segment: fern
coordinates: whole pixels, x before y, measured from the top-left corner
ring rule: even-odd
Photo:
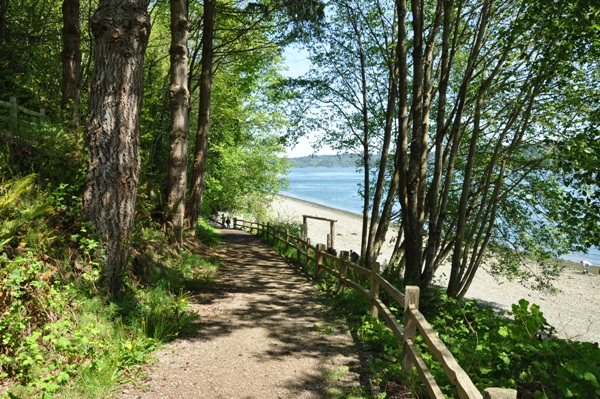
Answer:
[[[0,187],[0,238],[0,249],[6,245],[12,243],[23,246],[29,243],[42,243],[47,237],[43,232],[45,230],[42,219],[53,212],[53,207],[46,202],[44,195],[34,195],[35,186],[35,182],[37,178],[37,174],[31,174],[22,178],[13,179],[4,183]]]

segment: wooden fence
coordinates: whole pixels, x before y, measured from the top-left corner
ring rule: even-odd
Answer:
[[[324,244],[312,245],[309,238],[303,238],[301,234],[290,235],[288,231],[272,225],[246,221],[234,218],[233,227],[246,230],[296,250],[297,262],[308,267],[312,264],[314,268],[314,278],[318,278],[324,270],[339,280],[338,290],[343,290],[345,286],[353,288],[371,303],[371,316],[382,317],[387,325],[402,344],[403,350],[402,369],[404,374],[410,374],[415,367],[431,398],[442,399],[444,396],[416,347],[415,338],[418,330],[436,360],[440,362],[446,374],[455,387],[461,399],[516,399],[517,393],[515,389],[487,388],[481,393],[458,363],[419,310],[419,287],[407,286],[405,295],[401,292],[379,274],[378,264],[371,270],[351,262],[347,251],[341,251],[339,256],[328,253]],[[382,289],[405,310],[402,326],[392,312],[378,297]],[[362,275],[362,284],[356,281]],[[369,281],[369,288],[365,287],[365,281]]]
[[[5,110],[8,112],[0,112],[0,121],[7,121],[8,125],[12,130],[16,131],[20,125],[25,124],[29,125],[43,122],[45,118],[45,110],[41,108],[39,112],[30,110],[18,105],[17,102],[16,97],[10,97],[9,102],[0,101],[0,108]]]

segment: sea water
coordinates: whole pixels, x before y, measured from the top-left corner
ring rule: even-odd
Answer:
[[[364,178],[362,172],[354,168],[344,167],[346,168],[289,168],[289,173],[286,177],[289,182],[289,189],[280,193],[284,195],[341,210],[347,211],[361,215],[363,207],[363,197],[359,194],[364,186]],[[600,265],[600,253],[598,249],[592,248],[588,254],[578,253],[563,254],[562,259],[577,262],[585,258],[596,266]]]

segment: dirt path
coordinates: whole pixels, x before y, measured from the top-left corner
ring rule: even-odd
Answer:
[[[339,398],[351,393],[359,397],[369,390],[365,384],[361,385],[361,360],[358,348],[344,324],[333,319],[324,305],[316,296],[313,288],[306,278],[288,266],[278,254],[254,236],[239,230],[223,230],[226,246],[220,250],[223,263],[215,290],[197,295],[193,307],[201,316],[197,335],[176,340],[157,354],[158,361],[149,368],[149,378],[138,386],[126,385],[118,393],[115,398],[212,398]]]

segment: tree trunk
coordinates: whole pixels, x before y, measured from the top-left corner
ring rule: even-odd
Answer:
[[[189,103],[190,95],[188,87],[188,54],[187,45],[189,28],[188,17],[187,0],[170,0],[171,20],[170,75],[171,79],[170,92],[171,118],[170,149],[167,196],[167,223],[172,232],[177,243],[181,244],[183,240],[182,236],[185,212],[185,197],[187,181],[188,149],[189,115]]]
[[[410,139],[410,154],[406,153],[408,164],[403,182],[405,197],[402,206],[402,213],[405,230],[406,250],[406,261],[404,277],[406,284],[418,285],[420,281],[423,249],[423,229],[424,215],[421,200],[422,188],[425,183],[422,157],[427,155],[427,131],[423,123],[425,110],[423,105],[424,87],[423,81],[424,77],[425,61],[423,55],[423,48],[424,16],[418,0],[412,0],[411,8],[413,19],[413,51],[412,56],[413,62],[412,111],[412,133]]]
[[[186,216],[192,229],[196,227],[201,208],[204,186],[207,156],[209,131],[211,95],[213,72],[213,56],[214,12],[215,4],[215,0],[204,0],[204,19],[202,43],[202,58],[199,111],[195,153],[192,178],[189,198],[186,211]]]
[[[6,32],[6,18],[8,11],[8,0],[0,0],[0,43],[1,45],[4,41]]]
[[[397,81],[399,73],[399,65],[397,57],[394,59],[394,53],[390,53],[389,66],[389,82],[388,101],[386,107],[386,113],[383,143],[382,147],[377,181],[374,194],[369,232],[369,239],[367,249],[367,264],[375,262],[386,236],[389,227],[392,211],[398,188],[399,180],[399,171],[395,169],[390,180],[387,195],[383,205],[380,216],[381,203],[383,194],[389,155],[389,148],[391,143],[398,92],[398,86]],[[398,53],[402,52],[402,43],[399,39],[395,46]]]
[[[62,76],[61,109],[66,110],[73,128],[79,127],[81,96],[81,65],[82,57],[80,49],[80,37],[81,33],[79,20],[80,14],[80,0],[63,0],[62,8],[63,18],[62,38],[63,44],[63,49],[61,53],[62,69]]]
[[[99,5],[90,22],[95,41],[94,54],[95,71],[90,96],[90,108],[86,126],[86,139],[89,150],[89,156],[86,185],[82,197],[83,215],[101,232],[101,244],[105,254],[103,276],[113,297],[121,288],[122,275],[126,268],[128,256],[128,243],[133,227],[140,167],[139,144],[141,107],[143,94],[143,64],[151,27],[147,8],[148,0],[101,0]]]

